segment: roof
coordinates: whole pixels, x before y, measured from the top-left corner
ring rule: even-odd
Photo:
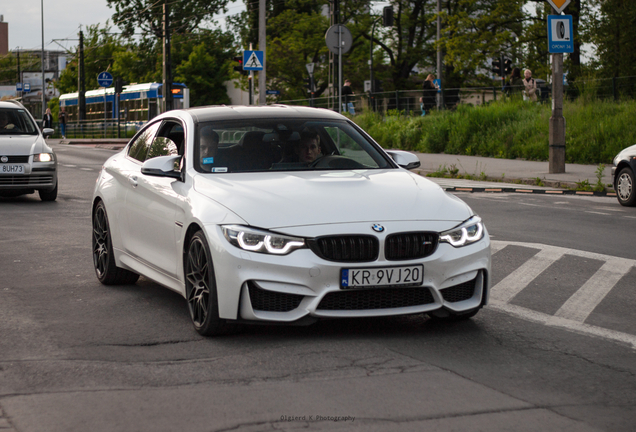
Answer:
[[[314,108],[299,106],[278,105],[256,106],[228,106],[222,105],[220,106],[208,106],[191,108],[184,110],[188,113],[197,121],[201,122],[221,120],[236,120],[250,118],[307,118],[324,119],[343,120],[345,117],[333,111],[321,108]]]
[[[25,109],[25,108],[19,101],[15,100],[9,100],[11,99],[7,100],[0,101],[0,107],[3,108],[20,108]]]

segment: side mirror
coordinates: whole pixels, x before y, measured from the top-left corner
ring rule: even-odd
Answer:
[[[412,153],[400,150],[386,150],[386,151],[400,167],[404,168],[408,170],[414,169],[420,167],[421,163],[417,155]]]
[[[145,175],[181,179],[181,172],[175,170],[175,166],[178,166],[181,156],[179,155],[170,155],[166,156],[161,156],[155,157],[144,162],[141,168],[141,173]]]
[[[43,136],[46,138],[47,138],[51,135],[54,134],[55,130],[51,128],[44,128],[42,131]]]

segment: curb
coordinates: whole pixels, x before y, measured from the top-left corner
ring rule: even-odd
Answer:
[[[538,194],[561,195],[599,196],[617,197],[615,192],[578,191],[572,190],[554,190],[534,189],[512,188],[485,188],[481,187],[477,188],[467,187],[445,187],[444,190],[448,192],[461,192],[478,193],[482,192],[489,193],[515,193]]]

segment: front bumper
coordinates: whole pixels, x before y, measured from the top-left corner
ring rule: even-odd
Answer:
[[[426,258],[403,261],[386,261],[381,255],[375,262],[357,263],[340,263],[323,260],[308,249],[301,249],[284,256],[276,256],[247,252],[237,248],[227,242],[217,226],[207,229],[208,237],[211,241],[219,304],[220,318],[286,323],[292,323],[309,317],[318,318],[370,317],[414,314],[446,309],[452,313],[468,312],[487,303],[491,258],[489,237],[486,230],[483,239],[472,245],[456,248],[446,243],[440,243],[434,253]],[[414,264],[424,264],[424,281],[421,286],[413,287],[340,289],[340,276],[342,268],[369,267],[387,267]],[[382,236],[378,235],[382,249],[384,240]]]

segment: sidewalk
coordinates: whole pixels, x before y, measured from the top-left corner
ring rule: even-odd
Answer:
[[[457,168],[459,175],[470,175],[479,181],[469,183],[475,187],[529,187],[536,188],[537,180],[540,180],[543,185],[540,189],[577,189],[577,184],[586,181],[593,187],[598,181],[597,172],[599,165],[566,164],[565,173],[557,174],[550,174],[548,162],[503,159],[471,156],[415,153],[421,161],[421,166],[414,171],[424,175],[440,171],[445,168]],[[605,187],[611,192],[613,180],[611,176],[611,165],[606,165],[601,180]],[[455,188],[459,179],[428,178],[444,185]]]
[[[421,161],[421,166],[413,171],[425,176],[431,173],[439,172],[443,169],[458,169],[458,175],[469,175],[477,180],[459,179],[448,179],[437,177],[427,177],[431,180],[449,189],[470,187],[476,189],[506,188],[504,189],[519,188],[537,190],[573,190],[577,188],[577,184],[586,181],[593,187],[598,181],[597,175],[598,165],[566,164],[565,173],[557,174],[550,174],[548,161],[544,162],[455,155],[415,153]],[[80,145],[117,150],[121,149],[128,143],[129,139],[50,139],[46,141],[55,144]],[[613,191],[611,172],[611,165],[607,165],[603,171],[602,182],[611,195]],[[541,182],[543,186],[537,186],[537,180]]]

